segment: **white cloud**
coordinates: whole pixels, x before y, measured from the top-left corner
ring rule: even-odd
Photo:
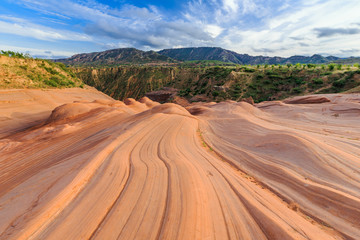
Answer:
[[[249,13],[255,12],[256,11],[258,7],[253,0],[242,0],[242,9],[243,9],[242,11],[244,14]]]
[[[214,25],[209,24],[205,26],[205,31],[209,33],[211,37],[215,38],[221,34],[223,30],[224,29],[216,25]]]
[[[91,41],[92,39],[90,36],[83,34],[75,32],[60,30],[54,29],[40,25],[29,23],[27,20],[13,17],[0,16],[0,19],[9,20],[12,22],[6,21],[0,21],[0,33],[11,34],[27,37],[35,38],[35,39],[52,41],[55,40],[62,40]]]
[[[139,7],[127,4],[114,8],[99,3],[94,0],[79,1],[69,0],[18,0],[25,6],[48,15],[56,16],[60,19],[80,19],[82,30],[86,33],[58,30],[10,17],[0,16],[0,32],[36,38],[37,39],[53,41],[60,40],[77,40],[101,42],[108,47],[115,46],[131,46],[143,49],[154,49],[169,48],[177,46],[218,46],[239,52],[258,55],[263,54],[286,56],[301,54],[327,53],[342,56],[353,53],[357,54],[359,35],[356,35],[360,18],[358,11],[360,7],[360,1],[346,0],[342,1],[334,0],[316,0],[312,1],[294,0],[271,0],[267,1],[257,0],[189,0],[184,4],[184,8],[179,10],[179,15],[170,17],[155,6]],[[347,33],[354,35],[343,35]]]
[[[351,23],[360,22],[360,15],[357,13],[360,8],[360,2],[330,0],[330,1],[307,4],[293,9],[285,11],[276,16],[269,17],[266,25],[259,29],[255,28],[248,30],[237,29],[237,35],[246,40],[240,43],[230,42],[226,47],[235,51],[246,52],[250,54],[265,54],[283,56],[289,56],[299,54],[311,55],[317,53],[326,53],[341,56],[348,56],[351,52],[344,52],[343,49],[358,49],[359,35],[336,35],[335,33],[343,33],[354,34],[358,32],[357,28]],[[318,37],[320,33],[315,29],[325,29],[329,30],[329,34],[323,33],[321,38]],[[254,51],[254,49],[272,49],[277,50],[269,52],[263,51]],[[355,50],[353,54],[359,54]]]
[[[236,13],[239,7],[237,0],[223,0],[223,9],[227,12],[232,13]]]
[[[29,53],[31,56],[35,57],[48,58],[50,59],[62,57],[68,57],[73,55],[77,52],[56,50],[50,49],[52,50],[46,49],[41,49],[35,48],[23,47],[8,45],[0,44],[0,50],[8,50],[20,52],[25,53]]]

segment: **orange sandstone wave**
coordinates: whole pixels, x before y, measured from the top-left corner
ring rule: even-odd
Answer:
[[[41,103],[35,99],[32,106],[43,106],[44,112],[27,110],[26,117],[34,111],[35,121],[21,121],[17,118],[6,118],[8,126],[0,142],[0,239],[360,239],[360,95],[327,95],[318,100],[314,97],[303,100],[297,99],[287,102],[267,102],[253,106],[247,103],[227,102],[220,103],[194,104],[186,109],[175,104],[158,104],[146,98],[137,101],[130,99],[123,102],[115,101],[95,92],[78,92],[79,99],[68,98],[65,105]],[[1,103],[0,110],[11,116],[11,110]]]

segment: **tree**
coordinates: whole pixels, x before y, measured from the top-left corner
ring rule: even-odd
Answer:
[[[328,69],[331,71],[333,71],[335,67],[335,64],[332,63],[328,65]]]

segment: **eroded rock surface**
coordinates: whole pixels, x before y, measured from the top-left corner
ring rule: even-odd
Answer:
[[[87,100],[79,93],[80,99],[60,106],[44,102],[32,102],[33,106],[48,106],[47,114],[37,115],[37,121],[28,128],[20,128],[20,124],[29,124],[15,119],[6,119],[8,124],[16,124],[17,128],[8,128],[8,135],[0,139],[0,239],[317,239],[360,239],[360,111],[360,95],[334,95],[326,96],[331,102],[307,104],[261,103],[254,106],[244,102],[200,103],[185,107],[172,103],[160,104],[146,98],[137,101],[130,99],[120,103],[92,92],[92,99]],[[12,104],[13,113],[23,111],[23,107]],[[0,108],[5,113],[6,103],[1,103]]]

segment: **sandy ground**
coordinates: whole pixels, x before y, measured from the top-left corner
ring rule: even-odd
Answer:
[[[124,102],[114,101],[100,93],[83,90],[59,90],[43,92],[26,91],[0,92],[0,114],[7,117],[1,120],[0,157],[0,239],[360,239],[360,95],[326,95],[303,99],[298,98],[281,102],[266,102],[253,106],[247,103],[232,102],[197,104],[184,108],[174,104],[157,104],[145,98],[138,102],[131,99]],[[24,117],[18,117],[15,113],[21,113]]]

